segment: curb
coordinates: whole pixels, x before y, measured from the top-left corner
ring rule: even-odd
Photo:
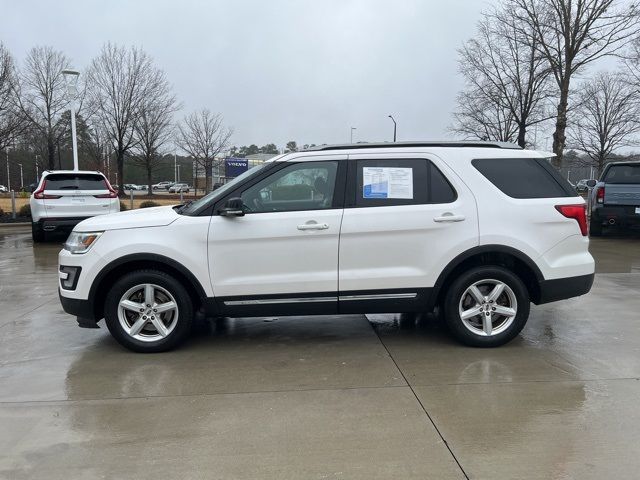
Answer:
[[[7,229],[22,227],[30,227],[31,223],[29,222],[8,222],[4,223],[0,223],[0,230],[4,228],[9,228]]]

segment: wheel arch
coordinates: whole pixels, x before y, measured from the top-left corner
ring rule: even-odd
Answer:
[[[183,285],[192,299],[194,312],[205,305],[207,296],[205,290],[195,276],[183,264],[162,255],[141,253],[127,255],[113,261],[105,266],[96,277],[90,289],[89,296],[94,312],[94,318],[99,319],[104,318],[104,306],[108,288],[114,282],[124,274],[135,270],[146,269],[155,269],[171,275]]]
[[[479,266],[497,265],[510,269],[523,281],[529,293],[532,302],[537,303],[540,299],[540,283],[544,280],[544,276],[533,260],[525,254],[514,248],[502,245],[483,245],[468,250],[455,257],[445,268],[439,276],[435,283],[427,307],[431,311],[436,305],[440,304],[448,287],[459,274],[472,268]]]

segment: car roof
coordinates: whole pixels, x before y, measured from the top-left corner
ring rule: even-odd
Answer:
[[[103,173],[99,171],[91,171],[71,170],[45,170],[42,175],[59,174],[96,174],[103,175]]]
[[[343,150],[367,149],[374,148],[391,148],[414,147],[437,147],[460,148],[493,148],[517,150],[523,150],[519,145],[509,142],[476,141],[470,140],[468,141],[416,141],[384,142],[358,143],[323,145],[309,148],[302,151],[320,151]]]

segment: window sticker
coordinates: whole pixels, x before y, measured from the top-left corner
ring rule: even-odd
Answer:
[[[363,198],[368,199],[413,199],[413,168],[379,167],[363,167]]]

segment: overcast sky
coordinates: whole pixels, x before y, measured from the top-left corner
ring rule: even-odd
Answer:
[[[197,1],[193,0],[81,1],[3,1],[1,38],[20,63],[33,45],[50,45],[65,52],[79,69],[84,69],[106,41],[143,47],[165,71],[184,107],[182,113],[205,107],[222,114],[227,124],[234,128],[234,145],[275,143],[280,146],[292,139],[300,144],[349,142],[350,127],[357,127],[353,140],[374,141],[391,140],[393,124],[387,116],[393,113],[398,123],[398,140],[444,138],[461,80],[456,66],[456,50],[473,32],[481,11],[492,4],[483,0],[309,0]]]

